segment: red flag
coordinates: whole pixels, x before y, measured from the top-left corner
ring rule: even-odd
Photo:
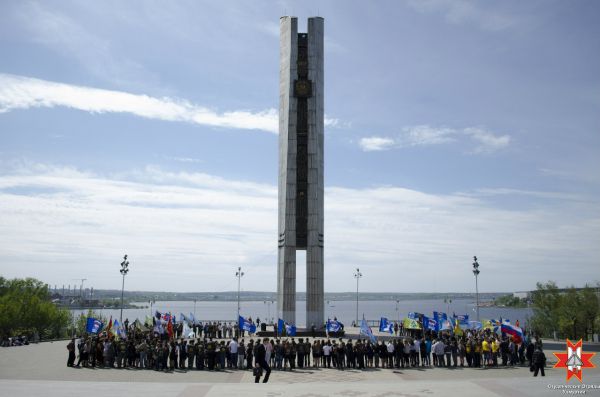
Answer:
[[[167,326],[167,330],[169,338],[170,339],[174,338],[173,337],[173,327],[171,319],[170,318]]]
[[[108,337],[109,335],[110,337],[110,335],[112,328],[113,323],[112,322],[112,316],[111,316],[108,324],[105,330],[105,331]]]

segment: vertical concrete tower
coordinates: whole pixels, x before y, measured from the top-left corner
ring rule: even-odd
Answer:
[[[319,329],[324,321],[324,235],[324,103],[323,18],[317,17],[309,18],[307,33],[298,33],[297,18],[286,16],[280,18],[280,95],[279,118],[279,190],[278,295],[277,301],[278,315],[287,322],[296,324],[296,251],[306,250],[307,267],[306,327],[310,328],[313,324]]]

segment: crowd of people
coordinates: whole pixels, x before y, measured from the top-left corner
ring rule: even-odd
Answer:
[[[484,367],[515,366],[528,364],[536,375],[540,369],[542,376],[545,363],[542,350],[541,339],[525,335],[524,340],[516,340],[506,335],[500,336],[488,329],[478,330],[465,330],[461,337],[445,331],[437,332],[418,332],[406,337],[389,337],[385,340],[317,338],[295,337],[260,338],[240,334],[236,327],[223,327],[209,323],[196,330],[198,337],[187,338],[179,332],[171,336],[128,327],[126,337],[118,338],[111,334],[87,335],[71,340],[67,347],[69,354],[67,365],[79,367],[132,368],[160,371],[204,370],[213,371],[236,370],[252,370],[257,381],[265,370],[264,382],[268,381],[271,370],[290,371],[306,368],[332,368],[340,371],[348,369],[431,367]]]

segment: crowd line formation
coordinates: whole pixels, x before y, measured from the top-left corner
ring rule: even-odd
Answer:
[[[236,327],[220,332],[217,326],[198,329],[198,337],[186,338],[178,332],[172,336],[129,328],[126,337],[116,338],[112,334],[85,335],[77,340],[73,338],[67,347],[69,354],[67,366],[145,369],[159,371],[205,370],[212,371],[237,370],[253,370],[257,381],[265,370],[264,382],[268,381],[271,369],[286,371],[305,368],[333,368],[338,370],[351,369],[425,367],[488,367],[529,365],[532,371],[544,373],[545,357],[542,351],[541,340],[525,335],[524,340],[514,340],[509,336],[496,334],[488,329],[480,330],[468,330],[460,337],[447,332],[418,332],[411,336],[392,338],[386,341],[372,341],[368,339],[298,338],[291,337],[257,338],[251,335],[238,334]]]

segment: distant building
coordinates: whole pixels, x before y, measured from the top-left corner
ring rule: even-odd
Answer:
[[[514,298],[525,299],[529,299],[531,294],[531,292],[529,291],[516,291],[518,292],[513,292],[513,296]]]

